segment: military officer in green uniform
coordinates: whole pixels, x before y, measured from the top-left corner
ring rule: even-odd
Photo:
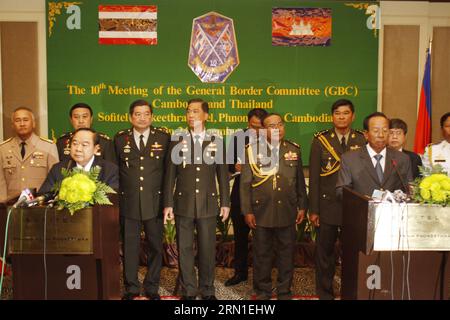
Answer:
[[[270,113],[262,120],[267,137],[247,146],[245,161],[241,167],[240,194],[242,212],[245,216],[246,222],[253,231],[253,279],[256,298],[261,300],[270,299],[272,295],[272,283],[271,276],[273,257],[274,252],[276,256],[276,266],[278,270],[278,275],[276,288],[278,299],[291,299],[292,295],[291,289],[294,267],[294,253],[296,242],[296,225],[303,220],[308,204],[300,150],[297,144],[284,139],[285,134],[284,123],[281,116],[275,113]]]
[[[91,128],[93,120],[93,112],[91,107],[85,103],[77,103],[71,107],[69,114],[69,119],[74,130],[70,132],[65,133],[57,139],[56,143],[60,161],[66,160],[70,160],[70,142],[74,131],[80,128]],[[115,162],[114,147],[111,138],[105,134],[101,133],[97,133],[100,139],[100,148],[96,155],[108,161]]]
[[[179,258],[180,281],[183,300],[194,300],[199,293],[203,300],[216,300],[214,283],[215,273],[216,223],[218,213],[224,221],[228,218],[230,207],[228,168],[225,162],[224,148],[222,139],[216,135],[212,135],[206,131],[205,126],[209,111],[207,102],[200,99],[193,99],[189,101],[186,115],[189,129],[173,136],[168,160],[164,191],[164,221],[171,220],[175,217]],[[195,271],[194,238],[195,230],[197,234],[198,262],[199,278],[198,282]],[[216,185],[216,178],[218,183],[219,190]],[[175,194],[173,191],[176,184]]]
[[[355,116],[353,103],[349,100],[341,99],[334,102],[331,108],[333,123],[333,128],[315,133],[311,146],[309,174],[309,219],[318,229],[315,257],[316,267],[316,291],[320,299],[334,299],[334,294],[332,285],[335,272],[335,244],[339,234],[339,228],[342,224],[341,204],[336,200],[336,185],[340,163],[340,157],[344,152],[356,150],[365,145],[366,141],[361,131],[350,129]]]
[[[115,153],[117,157],[116,162],[119,166],[120,184],[120,211],[123,235],[124,275],[125,294],[122,299],[129,300],[140,298],[140,284],[138,278],[139,254],[140,249],[141,229],[143,225],[149,248],[147,264],[148,270],[143,284],[145,297],[153,301],[161,298],[158,293],[162,260],[163,219],[162,194],[162,187],[165,168],[165,163],[170,140],[170,136],[164,130],[151,126],[153,114],[152,104],[144,100],[136,100],[130,105],[129,112],[132,128],[117,133],[114,139]]]

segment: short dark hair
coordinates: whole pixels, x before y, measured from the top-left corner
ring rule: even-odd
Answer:
[[[262,119],[266,116],[268,112],[265,110],[261,108],[255,108],[251,110],[249,110],[247,117],[249,122],[252,117],[257,117],[258,119],[262,121]]]
[[[153,114],[153,108],[150,102],[147,101],[142,99],[139,99],[132,102],[129,108],[129,114],[132,115],[134,111],[135,107],[140,106],[148,106],[150,110],[151,114]]]
[[[193,103],[201,103],[201,107],[204,113],[209,113],[209,107],[208,102],[200,98],[193,98],[195,99],[190,99],[188,102],[188,107]]]
[[[408,130],[408,126],[407,126],[406,122],[398,118],[393,118],[395,119],[391,119],[389,123],[389,129],[400,129],[404,131],[402,132],[406,135]]]
[[[94,144],[94,146],[99,144],[100,142],[100,137],[96,131],[90,128],[78,128],[78,129],[74,131],[72,135],[70,140],[70,144],[72,144],[72,141],[74,137],[78,132],[83,131],[88,131],[94,134],[93,140]]]
[[[353,114],[354,112],[354,106],[352,102],[350,100],[346,99],[340,99],[336,101],[335,101],[332,106],[331,109],[331,113],[333,114],[335,110],[342,106],[349,106],[349,107]]]
[[[370,119],[376,117],[383,117],[389,121],[389,119],[384,113],[380,112],[374,112],[366,117],[363,122],[363,126],[364,130],[368,131],[369,129],[368,127]]]
[[[444,124],[448,117],[450,117],[450,112],[448,112],[444,114],[440,119],[440,127],[443,128]]]
[[[283,117],[278,113],[272,112],[270,113],[266,113],[266,115],[261,119],[261,123],[262,123],[264,127],[264,123],[265,119],[266,119],[271,116],[276,116],[280,117],[283,123],[284,123]]]
[[[91,118],[93,116],[93,112],[91,107],[88,104],[84,103],[80,102],[82,103],[77,103],[73,105],[70,109],[69,114],[70,119],[72,116],[73,111],[78,108],[85,108],[89,110]]]

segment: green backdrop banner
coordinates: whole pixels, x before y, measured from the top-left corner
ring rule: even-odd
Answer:
[[[264,107],[270,112],[280,112],[286,121],[286,137],[301,145],[304,163],[307,163],[311,138],[316,131],[330,127],[330,106],[338,98],[352,99],[357,109],[355,127],[361,129],[363,117],[376,110],[377,100],[379,2],[241,0],[200,0],[110,1],[84,0],[71,2],[47,1],[47,43],[49,136],[56,137],[71,129],[68,119],[68,109],[77,102],[87,102],[94,110],[94,128],[111,136],[120,130],[129,127],[128,108],[131,102],[137,99],[147,99],[154,107],[154,125],[174,129],[185,126],[185,107],[188,99],[202,97],[211,103],[209,127],[218,129],[227,137],[235,130],[246,126],[248,111],[254,107]]]

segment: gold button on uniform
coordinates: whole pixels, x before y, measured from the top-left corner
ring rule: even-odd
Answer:
[[[141,185],[140,190],[141,191],[143,191],[143,187]]]
[[[199,182],[201,180],[198,178],[196,178],[196,182]]]
[[[140,179],[142,181],[145,179],[141,176]]]
[[[197,193],[199,193],[199,190],[197,189],[194,191]]]
[[[144,170],[144,167],[142,166],[141,165],[140,170]]]
[[[25,167],[23,166],[21,166],[21,169],[25,169]]]
[[[282,201],[280,200],[278,200],[278,204],[281,204]]]
[[[200,167],[196,167],[196,170],[199,171],[200,171]]]
[[[143,158],[141,155],[140,160],[144,160],[144,156]]]

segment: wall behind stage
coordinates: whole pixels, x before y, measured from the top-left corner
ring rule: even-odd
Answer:
[[[184,1],[134,1],[132,5],[155,5],[157,9],[157,45],[111,45],[99,44],[99,5],[118,5],[131,4],[127,1],[90,1],[62,2],[47,1],[47,44],[49,137],[57,137],[70,129],[67,110],[77,102],[86,102],[94,108],[94,129],[113,136],[117,131],[128,127],[128,107],[133,100],[142,98],[150,101],[154,105],[155,125],[174,129],[185,126],[185,102],[193,97],[201,97],[212,103],[210,127],[220,129],[225,136],[246,125],[246,115],[253,106],[264,106],[271,112],[282,113],[286,122],[287,137],[302,146],[304,164],[308,163],[310,142],[314,132],[330,127],[330,107],[337,98],[352,99],[357,109],[355,127],[361,129],[363,117],[376,110],[377,101],[378,44],[379,2],[296,1],[248,0],[244,1],[210,0]],[[239,63],[223,83],[203,83],[188,66],[188,61],[193,20],[212,11],[233,19]],[[331,38],[319,46],[278,46],[272,44],[272,8],[288,8],[329,8],[331,13]]]

